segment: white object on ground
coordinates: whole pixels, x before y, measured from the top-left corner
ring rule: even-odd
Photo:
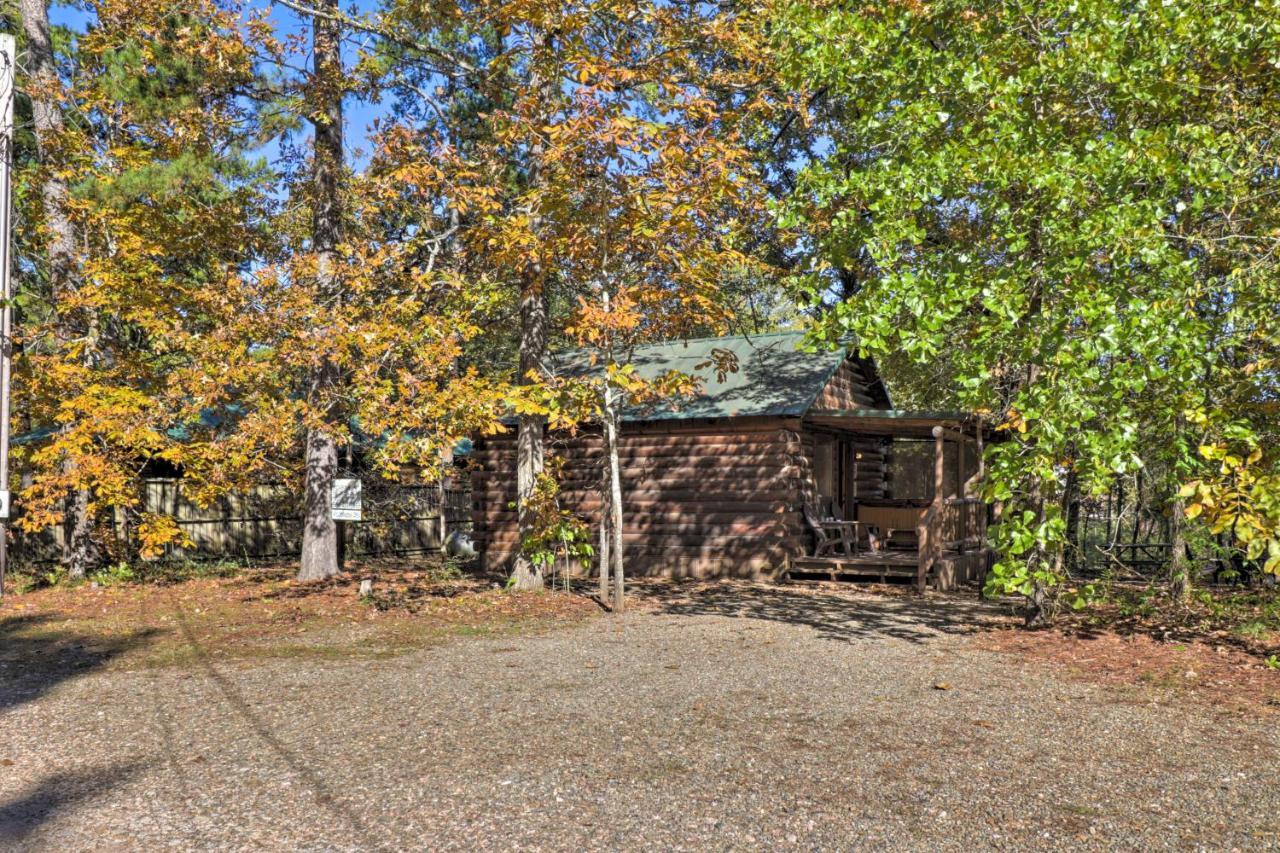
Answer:
[[[465,558],[469,559],[478,556],[473,542],[468,534],[458,531],[452,531],[445,542],[445,551],[448,556]]]

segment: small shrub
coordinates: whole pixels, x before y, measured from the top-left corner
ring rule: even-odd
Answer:
[[[128,562],[122,561],[100,569],[91,575],[91,579],[104,586],[112,586],[137,582],[139,578],[138,574]]]
[[[186,559],[165,559],[140,563],[135,569],[137,580],[144,583],[177,583],[190,580],[233,577],[239,575],[247,567],[247,563],[230,560],[221,560],[201,561]]]
[[[40,581],[36,586],[57,586],[66,583],[69,578],[66,568],[62,566],[57,567],[40,572],[38,576]]]
[[[1235,629],[1242,636],[1254,638],[1261,636],[1268,633],[1268,627],[1265,623],[1258,621],[1251,621],[1242,624]]]
[[[464,576],[462,568],[464,561],[457,557],[450,556],[445,558],[438,564],[433,564],[428,567],[425,573],[428,579],[435,582],[445,582],[461,580]]]

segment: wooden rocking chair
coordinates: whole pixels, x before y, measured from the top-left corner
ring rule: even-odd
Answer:
[[[815,546],[812,556],[816,558],[832,555],[839,549],[845,556],[852,556],[855,552],[856,525],[851,522],[835,519],[829,511],[829,503],[824,501],[828,509],[825,513],[810,503],[803,504],[803,513],[806,522],[815,535]]]

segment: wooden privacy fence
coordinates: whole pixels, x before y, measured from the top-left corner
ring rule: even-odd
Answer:
[[[190,544],[170,547],[165,555],[172,558],[261,560],[293,557],[300,553],[302,495],[292,487],[282,484],[263,484],[245,492],[229,494],[208,507],[200,507],[184,496],[180,478],[156,478],[143,481],[143,511],[168,515],[173,518]],[[346,522],[346,556],[357,557],[424,554],[439,549],[443,533],[472,529],[470,489],[441,489],[435,485],[408,485],[380,482],[368,477],[364,483],[362,522]],[[59,530],[39,537],[22,537],[15,558],[32,564],[57,561]],[[114,538],[128,535],[117,520],[112,520]],[[443,529],[441,515],[443,497]]]
[[[145,482],[147,509],[172,516],[192,545],[181,549],[173,548],[173,556],[239,557],[252,559],[281,558],[299,554],[301,545],[301,495],[286,485],[262,485],[249,492],[229,495],[212,506],[202,509],[183,497],[180,480],[159,479]],[[365,482],[363,521],[346,523],[346,553],[348,557],[418,554],[438,549],[442,543],[441,490],[437,485],[406,485]],[[444,489],[443,530],[470,529],[470,494],[467,490]]]

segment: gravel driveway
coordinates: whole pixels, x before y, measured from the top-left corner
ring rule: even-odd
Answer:
[[[397,849],[770,848],[1017,849],[1100,848],[1280,848],[1280,727],[1275,716],[1223,716],[1201,705],[1163,705],[1105,688],[1056,678],[1012,655],[979,651],[967,633],[992,612],[966,600],[897,598],[763,586],[723,585],[667,590],[627,615],[512,639],[463,639],[384,660],[201,661],[191,668],[90,672],[56,683],[0,680],[0,849]]]

